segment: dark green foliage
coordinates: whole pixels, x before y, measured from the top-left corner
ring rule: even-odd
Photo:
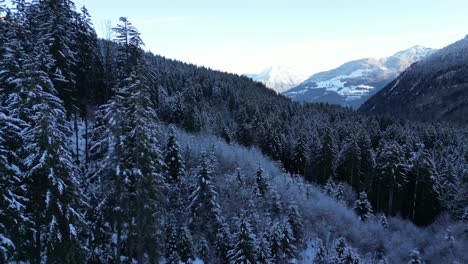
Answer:
[[[355,202],[354,207],[354,209],[361,221],[365,221],[372,217],[372,213],[373,213],[371,205],[369,202],[367,198],[367,194],[364,192],[360,192],[358,196],[358,198]]]

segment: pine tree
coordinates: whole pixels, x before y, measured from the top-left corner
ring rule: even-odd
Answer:
[[[308,148],[308,140],[304,133],[300,135],[299,135],[298,139],[293,149],[293,153],[294,173],[305,175],[306,171],[306,167],[308,164],[308,159],[310,150]]]
[[[335,130],[331,127],[327,125],[324,137],[321,141],[322,145],[316,158],[316,168],[317,182],[320,184],[324,184],[329,178],[334,176],[336,168],[338,155],[338,142],[337,136]]]
[[[156,123],[157,117],[150,100],[148,80],[142,64],[140,70],[130,75],[116,91],[115,95],[102,109],[102,115],[108,126],[101,141],[109,140],[110,144],[108,153],[103,164],[103,171],[107,171],[109,176],[104,181],[107,199],[105,207],[110,221],[117,234],[116,256],[118,260],[122,253],[120,249],[125,245],[128,249],[129,254],[135,255],[139,263],[144,262],[147,255],[151,260],[158,257],[158,249],[152,243],[157,240],[160,212],[162,181],[162,177],[160,173],[162,169],[161,155],[157,139],[159,130]],[[123,233],[128,233],[124,242]]]
[[[188,230],[186,227],[180,227],[178,231],[179,238],[178,243],[178,255],[180,256],[180,260],[185,263],[188,263],[189,261],[194,259],[193,253],[192,240],[192,239]]]
[[[343,237],[340,237],[335,243],[334,247],[333,262],[334,263],[343,263],[343,261],[346,256],[349,250],[349,247],[346,241]]]
[[[33,107],[31,122],[25,132],[25,150],[29,155],[26,159],[25,167],[26,207],[26,214],[29,219],[30,241],[25,242],[30,249],[30,259],[40,264],[43,258],[52,263],[56,262],[79,263],[83,260],[82,250],[79,239],[80,233],[80,227],[84,221],[80,211],[84,204],[78,182],[77,171],[68,142],[70,134],[69,125],[66,120],[65,110],[62,102],[56,95],[56,91],[52,82],[45,73],[48,66],[52,64],[52,58],[48,56],[44,46],[39,45],[32,59],[25,63],[24,70],[29,78],[24,85],[28,90],[28,101]]]
[[[256,238],[252,231],[249,220],[247,214],[243,213],[239,219],[238,218],[237,225],[239,226],[239,230],[234,236],[234,244],[233,249],[229,251],[230,259],[229,263],[236,264],[247,264],[256,263]]]
[[[331,176],[327,181],[327,182],[324,188],[325,193],[330,197],[335,197],[336,191],[336,185]]]
[[[327,258],[327,254],[326,249],[321,239],[318,239],[317,238],[315,247],[316,249],[315,255],[313,261],[314,264],[326,264],[328,263]]]
[[[273,263],[271,259],[270,252],[270,246],[268,242],[269,237],[267,232],[266,231],[263,235],[258,238],[257,260],[257,263],[262,264],[269,264]]]
[[[118,74],[120,79],[124,79],[132,72],[136,69],[143,55],[141,48],[144,44],[142,40],[138,31],[127,18],[121,17],[119,20],[119,24],[113,29],[117,35],[116,42],[120,45],[118,50],[117,63],[119,65]]]
[[[386,209],[385,211],[389,214],[393,214],[395,210],[394,199],[395,201],[395,195],[407,181],[407,175],[409,168],[408,162],[405,158],[404,148],[395,142],[386,142],[381,149],[377,158],[376,170],[377,172],[377,186],[374,191],[379,195],[386,194],[387,202],[386,208],[382,203],[377,203],[377,210]],[[379,198],[378,201],[383,200]]]
[[[175,227],[174,220],[169,220],[169,222],[167,225],[166,229],[165,254],[165,258],[169,261],[167,262],[171,261],[171,256],[172,257],[177,256],[177,260],[172,260],[173,261],[177,261],[179,260],[178,247],[179,240],[177,227]],[[177,263],[179,262],[175,262],[173,263]]]
[[[360,220],[364,222],[365,221],[372,217],[372,213],[373,213],[371,205],[368,200],[367,198],[367,194],[364,192],[360,192],[358,196],[358,198],[355,202],[354,207],[354,209]]]
[[[271,259],[273,263],[285,263],[287,260],[282,248],[281,240],[282,236],[282,232],[280,224],[276,221],[272,226],[270,232],[269,243],[270,253]]]
[[[414,153],[411,160],[412,166],[408,171],[407,180],[407,185],[411,195],[409,200],[408,209],[408,217],[418,224],[429,224],[432,219],[438,214],[441,206],[439,196],[436,191],[436,181],[437,177],[436,166],[430,154],[427,150],[421,149]]]
[[[385,217],[385,213],[384,215],[383,213],[379,215],[379,223],[383,226],[381,227],[388,228],[389,226],[389,224],[386,215]]]
[[[342,151],[339,156],[337,170],[337,178],[342,181],[346,181],[355,189],[360,191],[362,183],[361,180],[361,150],[358,144],[358,142],[355,136],[351,136],[345,143]]]
[[[344,202],[344,186],[342,182],[341,182],[337,185],[336,190],[334,196],[335,199],[340,202]]]
[[[232,240],[228,227],[225,223],[223,223],[217,232],[216,236],[215,247],[216,251],[216,255],[218,259],[221,263],[228,263],[230,258],[229,253],[231,249],[231,240]]]
[[[210,160],[207,154],[203,152],[200,166],[199,166],[196,185],[194,186],[194,190],[189,199],[190,201],[191,217],[190,222],[191,230],[197,234],[206,234],[207,239],[210,244],[214,242],[216,237],[216,232],[222,223],[220,216],[220,207],[217,201],[217,193],[212,180],[212,165],[210,164]],[[206,230],[205,226],[211,226],[210,230]]]
[[[288,223],[291,229],[293,238],[294,238],[294,243],[297,248],[301,248],[302,247],[303,239],[303,234],[304,230],[303,229],[302,218],[300,214],[299,213],[297,206],[293,205],[289,207],[288,212]]]
[[[103,78],[104,74],[103,64],[100,58],[100,53],[97,35],[92,25],[90,16],[86,7],[81,7],[81,13],[75,13],[76,44],[73,48],[76,52],[75,59],[76,57],[76,93],[73,95],[76,97],[78,106],[81,111],[82,116],[86,117],[88,113],[87,106],[92,103],[104,104],[110,98],[106,91],[104,91],[104,82]]]
[[[76,93],[76,67],[77,63],[76,52],[73,48],[77,45],[77,39],[75,23],[76,11],[73,2],[69,0],[34,0],[34,6],[36,9],[33,14],[32,21],[34,32],[35,42],[43,42],[49,50],[48,52],[52,57],[51,64],[51,68],[48,73],[59,96],[64,102],[65,108],[68,112],[72,111],[72,107],[75,103],[75,99],[73,95]]]
[[[285,223],[282,227],[281,241],[281,245],[282,251],[284,254],[287,260],[290,260],[296,257],[297,253],[297,249],[295,245],[295,242],[291,228],[288,223]]]
[[[208,242],[205,238],[202,237],[198,244],[197,253],[197,257],[204,261],[204,263],[209,263],[210,257],[210,251],[209,247]]]
[[[181,178],[185,175],[185,169],[183,161],[180,152],[180,147],[177,141],[175,133],[175,128],[171,126],[169,133],[165,151],[164,159],[165,165],[165,172],[168,178],[168,182],[172,184],[177,184],[181,182]]]
[[[409,260],[408,264],[421,264],[423,263],[421,258],[420,256],[420,252],[417,250],[413,250],[411,254],[410,255],[410,262]]]
[[[281,215],[282,211],[283,211],[280,197],[276,190],[272,190],[271,193],[271,213],[274,218],[279,218]]]
[[[25,235],[23,228],[25,221],[22,216],[25,200],[22,196],[24,187],[22,183],[23,174],[21,170],[22,165],[21,158],[17,153],[19,153],[19,149],[22,144],[21,130],[25,125],[22,121],[5,115],[6,111],[0,104],[0,176],[0,188],[2,191],[2,195],[0,195],[0,216],[0,262],[6,262],[10,261],[17,250],[19,242],[19,238]]]
[[[264,197],[268,189],[268,184],[265,178],[263,170],[260,166],[258,166],[256,174],[256,185],[257,195],[261,197]]]

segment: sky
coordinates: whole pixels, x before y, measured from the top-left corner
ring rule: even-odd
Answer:
[[[464,37],[468,32],[468,1],[463,0],[283,0],[96,0],[75,0],[76,7],[87,6],[99,36],[108,38],[108,24],[115,25],[121,16],[127,17],[139,30],[148,50],[166,57],[209,67],[214,69],[242,74],[261,72],[264,68],[274,65],[287,65],[309,74],[334,68],[350,60],[371,57],[384,57],[416,45],[421,45],[433,48],[441,48]]]

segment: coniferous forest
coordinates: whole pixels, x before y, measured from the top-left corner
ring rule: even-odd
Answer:
[[[112,29],[113,39],[98,39],[86,8],[78,9],[71,0],[15,0],[12,7],[0,2],[0,77],[0,263],[322,263],[468,263],[468,127],[462,124],[417,122],[362,114],[348,108],[324,104],[296,103],[246,77],[175,61],[145,51],[139,31],[123,16]]]

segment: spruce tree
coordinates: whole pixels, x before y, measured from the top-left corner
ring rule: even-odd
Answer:
[[[270,252],[270,246],[268,241],[269,237],[269,236],[268,232],[264,232],[258,239],[257,253],[257,263],[262,264],[269,264],[273,263],[271,259]]]
[[[119,19],[119,23],[113,30],[116,32],[117,36],[115,41],[119,44],[117,60],[118,69],[117,72],[120,79],[124,79],[132,72],[136,69],[143,55],[141,48],[144,44],[142,40],[138,31],[126,17],[122,17]]]
[[[368,200],[367,197],[367,193],[363,192],[359,192],[358,198],[355,202],[354,206],[354,210],[360,219],[360,220],[364,222],[365,221],[372,217],[372,213],[373,213],[371,205]]]
[[[263,170],[260,166],[258,166],[256,174],[256,187],[257,195],[261,197],[264,197],[268,189],[268,184],[265,178]]]
[[[420,252],[417,250],[413,250],[411,254],[410,255],[410,262],[409,260],[408,264],[422,264],[423,262],[420,256]]]
[[[282,229],[279,223],[275,222],[272,226],[270,232],[269,243],[270,253],[271,259],[273,263],[285,263],[287,260],[285,255],[283,251],[282,243],[281,238],[282,240]]]
[[[189,261],[194,259],[192,243],[192,236],[191,238],[188,228],[184,227],[179,227],[178,232],[179,237],[178,244],[178,255],[180,256],[180,260],[183,262],[188,263]]]
[[[313,263],[316,264],[326,264],[328,263],[327,258],[327,252],[325,247],[321,239],[317,239],[316,241],[315,248],[316,248],[315,255],[313,259]]]
[[[169,133],[165,150],[164,158],[165,166],[165,172],[168,178],[168,182],[171,184],[179,184],[181,181],[185,173],[185,168],[180,151],[180,147],[177,141],[175,133],[175,128],[171,126]]]
[[[338,154],[338,139],[335,131],[331,126],[327,126],[325,131],[325,135],[321,141],[322,145],[317,155],[315,168],[316,166],[317,183],[324,184],[329,178],[334,176],[336,169]]]
[[[29,77],[24,86],[28,91],[27,102],[33,105],[29,126],[24,133],[26,150],[28,154],[25,165],[25,191],[27,200],[25,212],[29,220],[30,240],[25,243],[30,250],[30,259],[36,263],[41,263],[45,257],[47,262],[76,263],[81,263],[83,259],[82,245],[79,239],[84,217],[79,213],[84,204],[79,186],[77,168],[74,162],[68,140],[71,133],[67,121],[63,103],[58,97],[53,83],[45,73],[51,70],[47,67],[52,64],[52,59],[43,45],[38,45],[36,52],[25,64],[24,70]]]
[[[205,234],[207,239],[210,244],[214,243],[216,237],[216,233],[222,222],[220,215],[220,207],[217,201],[217,193],[212,178],[212,165],[210,164],[210,160],[207,154],[203,152],[201,160],[201,164],[198,169],[197,181],[193,189],[194,190],[189,199],[190,203],[189,207],[191,211],[190,226],[193,233],[200,234]],[[210,230],[206,230],[205,226],[211,226]]]
[[[65,108],[68,112],[73,111],[72,107],[76,104],[74,96],[76,93],[76,67],[77,63],[76,52],[73,48],[77,46],[77,37],[75,23],[74,19],[76,16],[75,6],[71,0],[34,0],[34,10],[32,21],[34,37],[36,42],[43,42],[48,49],[48,53],[52,56],[50,72],[48,70],[49,76],[59,96],[64,102]]]
[[[104,137],[110,137],[111,147],[106,159],[105,167],[112,171],[109,177],[105,179],[104,183],[107,187],[108,197],[106,204],[112,224],[116,229],[118,236],[117,247],[122,247],[122,233],[128,233],[126,245],[131,253],[135,254],[139,263],[143,263],[146,255],[152,259],[157,258],[158,252],[155,244],[151,242],[157,240],[157,232],[160,218],[159,213],[162,209],[160,205],[161,201],[162,177],[160,173],[162,169],[161,154],[159,149],[157,119],[149,95],[149,88],[143,67],[140,70],[131,74],[116,91],[116,94],[103,109],[105,118],[109,125]],[[117,248],[117,258],[121,254]]]
[[[25,125],[22,121],[6,115],[6,110],[0,105],[0,176],[0,188],[2,191],[2,195],[0,195],[0,208],[0,262],[7,262],[13,259],[15,252],[18,252],[20,238],[25,235],[24,225],[26,220],[23,216],[24,204],[26,201],[23,195],[23,177],[21,156],[18,155],[22,141],[21,131]]]
[[[383,199],[379,198],[379,202],[382,199],[382,203],[377,203],[377,210],[385,209],[388,214],[393,214],[395,211],[395,206],[394,202],[396,192],[397,194],[407,181],[407,174],[410,166],[405,158],[405,153],[403,147],[397,143],[391,141],[384,143],[378,154],[376,167],[377,177],[376,187],[374,191],[380,196],[386,193],[387,202],[386,206],[383,204]]]
[[[295,240],[290,226],[288,223],[284,223],[282,227],[281,241],[281,245],[282,251],[287,260],[291,260],[296,257],[297,253],[297,249],[295,245]]]
[[[288,223],[291,229],[294,240],[295,245],[298,249],[302,247],[304,233],[302,221],[303,221],[301,216],[298,210],[297,206],[291,205],[288,209]]]
[[[362,183],[361,180],[361,150],[358,144],[358,142],[355,136],[351,136],[345,143],[343,149],[339,155],[338,163],[337,168],[337,178],[342,181],[346,181],[355,189],[360,191]]]
[[[249,220],[247,214],[243,213],[236,223],[239,227],[238,232],[234,236],[234,242],[233,249],[229,251],[230,259],[229,263],[236,264],[249,264],[256,263],[256,238],[252,231]]]
[[[231,249],[231,241],[232,239],[227,224],[223,223],[219,229],[217,231],[215,244],[216,254],[215,254],[218,260],[222,263],[228,263],[230,258],[229,253]]]

